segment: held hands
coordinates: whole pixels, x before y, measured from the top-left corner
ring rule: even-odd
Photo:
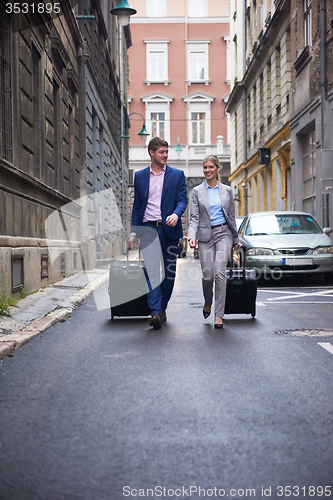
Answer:
[[[170,215],[166,218],[166,224],[173,227],[177,224],[178,220],[178,216],[174,213]]]
[[[193,238],[189,240],[189,244],[190,248],[195,248],[198,243],[198,240],[197,240]]]
[[[128,240],[128,247],[131,251],[135,246],[136,248],[137,244],[138,240],[136,236],[133,235],[132,234]]]

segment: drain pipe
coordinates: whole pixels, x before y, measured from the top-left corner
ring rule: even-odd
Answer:
[[[247,161],[247,99],[246,90],[243,86],[243,121],[244,127],[243,131],[244,135],[243,145],[244,149],[244,165]],[[243,7],[244,11],[243,16],[243,80],[246,72],[246,35],[247,37],[246,28],[246,0],[243,0]],[[247,184],[247,169],[244,169],[244,180],[243,184],[245,185],[244,191],[245,197],[244,195],[245,201],[245,211],[244,215],[248,215],[248,207]]]
[[[325,134],[324,125],[325,113],[326,91],[326,0],[320,0],[320,78],[321,100],[321,139],[322,149],[325,149]]]
[[[326,145],[325,142],[325,122],[326,88],[326,0],[320,0],[320,85],[321,107],[321,145],[323,151]],[[329,219],[328,208],[329,204],[328,201],[328,194],[322,194],[323,210],[323,223],[324,227],[328,227],[329,223]],[[320,166],[323,168],[323,165]]]

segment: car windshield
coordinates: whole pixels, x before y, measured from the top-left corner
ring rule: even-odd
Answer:
[[[321,228],[311,216],[300,214],[276,215],[270,214],[268,215],[256,216],[249,219],[245,234],[248,236],[257,236],[277,234],[321,234],[322,232]]]

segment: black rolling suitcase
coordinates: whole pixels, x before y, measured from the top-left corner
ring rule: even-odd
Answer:
[[[111,319],[115,317],[121,317],[150,316],[150,310],[148,306],[147,297],[148,288],[147,281],[147,275],[143,260],[140,259],[140,251],[138,260],[129,260],[127,252],[127,261],[116,261],[111,264],[109,275],[109,286],[108,290],[110,299]]]
[[[254,319],[256,312],[257,281],[255,269],[247,268],[228,268],[226,273],[227,281],[225,314],[251,314]]]

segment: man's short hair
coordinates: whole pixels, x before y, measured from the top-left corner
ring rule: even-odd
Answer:
[[[168,142],[163,139],[159,137],[155,137],[151,139],[148,145],[148,153],[150,157],[150,151],[156,152],[159,148],[160,147],[167,147],[168,149]]]

